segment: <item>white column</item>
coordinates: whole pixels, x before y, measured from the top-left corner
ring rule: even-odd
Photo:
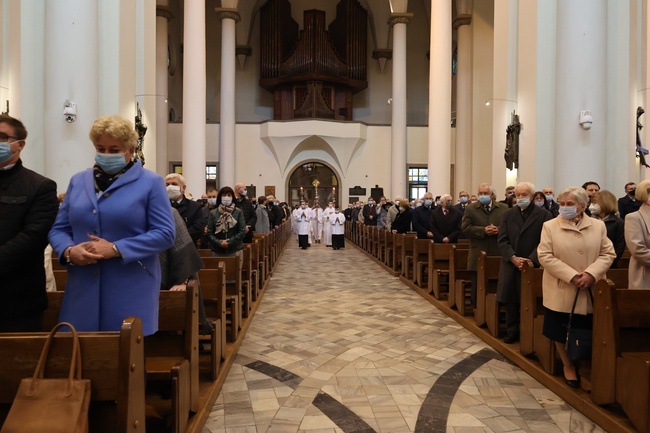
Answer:
[[[429,114],[428,143],[429,191],[450,191],[450,175],[451,153],[450,147],[451,133],[451,70],[450,66],[452,38],[452,3],[448,0],[432,0],[431,9],[430,52],[429,75]]]
[[[457,30],[458,43],[457,48],[456,95],[456,140],[455,165],[455,175],[454,190],[450,192],[454,198],[460,190],[473,191],[473,185],[470,184],[471,170],[472,102],[472,42],[471,38],[472,0],[457,0],[457,17],[452,24]]]
[[[490,102],[492,110],[492,133],[491,178],[479,182],[491,182],[497,192],[500,199],[507,185],[516,185],[518,170],[507,170],[504,156],[506,129],[512,120],[512,114],[517,108],[517,16],[517,0],[494,0],[494,50],[493,83],[493,98]],[[525,125],[526,119],[520,119],[521,123]]]
[[[406,69],[406,59],[407,27],[408,19],[413,14],[401,13],[392,13],[390,23],[393,27],[392,85],[392,96],[391,110],[392,114],[391,127],[391,183],[390,196],[401,195],[408,196],[407,185],[407,165],[406,156],[407,152],[406,107],[407,82]]]
[[[156,138],[155,149],[157,153],[156,166],[150,168],[159,174],[165,175],[169,172],[167,143],[168,113],[168,106],[167,102],[168,94],[168,20],[172,19],[172,13],[166,8],[168,0],[159,0],[156,10],[156,87],[155,91],[156,111]]]
[[[143,151],[146,169],[157,171],[157,145],[159,141],[157,137],[157,85],[156,81],[157,75],[157,34],[156,30],[157,24],[156,0],[141,0],[136,3],[136,56],[135,60],[136,66],[135,100],[141,111],[143,124],[147,126],[147,130],[144,140]]]
[[[45,151],[46,158],[45,162],[47,175],[58,183],[58,191],[66,191],[71,175],[93,165],[95,151],[88,138],[88,133],[93,122],[98,116],[98,2],[83,0],[58,0],[45,4],[45,113],[44,128],[47,133]],[[66,99],[75,102],[77,107],[77,116],[74,123],[66,123],[63,115],[64,103]]]
[[[607,0],[574,0],[557,2],[557,40],[561,42],[557,46],[555,125],[555,161],[556,173],[555,186],[560,188],[571,185],[580,185],[589,179],[604,184],[605,174],[607,110],[606,94],[607,90],[607,45],[606,41],[607,21]],[[591,110],[594,122],[590,130],[584,130],[578,123],[580,110]]]
[[[235,129],[235,84],[236,62],[236,23],[241,20],[237,9],[227,9],[217,8],[218,15],[221,20],[222,28],[221,61],[220,125],[219,132],[219,186],[234,186],[236,180]]]
[[[206,158],[206,63],[205,30],[205,0],[193,0],[184,2],[184,33],[183,90],[183,114],[182,147],[183,175],[186,181],[187,191],[197,197],[204,193],[206,182],[205,176]]]

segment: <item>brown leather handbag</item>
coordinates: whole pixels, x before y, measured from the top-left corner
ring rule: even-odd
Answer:
[[[12,406],[0,433],[88,433],[88,413],[91,391],[90,380],[81,379],[81,357],[78,337],[75,329],[70,323],[61,322],[54,327],[47,338],[35,371],[33,377],[22,379]],[[70,328],[73,341],[73,347],[68,378],[44,378],[44,370],[50,347],[56,333],[64,326]]]

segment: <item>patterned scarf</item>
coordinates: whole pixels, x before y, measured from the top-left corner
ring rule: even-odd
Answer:
[[[237,225],[237,221],[232,215],[235,209],[235,204],[233,203],[228,206],[221,204],[218,207],[218,211],[220,215],[218,220],[216,224],[215,233],[216,234],[223,232],[227,235],[229,229]]]
[[[124,173],[134,165],[134,161],[130,161],[123,169],[114,174],[110,174],[101,169],[98,164],[95,164],[93,168],[95,191],[97,194],[101,191],[105,191]]]

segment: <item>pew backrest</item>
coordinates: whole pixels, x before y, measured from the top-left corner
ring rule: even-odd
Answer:
[[[120,433],[145,431],[144,350],[142,326],[138,318],[131,317],[124,320],[120,332],[78,332],[82,359],[82,377],[91,381],[91,402],[116,402],[116,420],[96,419],[90,416],[91,432],[94,423],[111,422]],[[0,335],[0,404],[12,403],[22,378],[32,377],[48,334],[44,333],[9,333]],[[49,352],[45,373],[46,377],[68,377],[72,347],[72,339],[64,333],[58,333]]]

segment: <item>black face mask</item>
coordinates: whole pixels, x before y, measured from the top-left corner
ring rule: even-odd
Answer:
[[[630,196],[634,197],[635,195],[636,190],[634,189],[630,191],[629,194]]]

